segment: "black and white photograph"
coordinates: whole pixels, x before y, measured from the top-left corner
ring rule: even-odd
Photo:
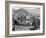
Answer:
[[[23,31],[32,30],[36,30],[40,29],[40,8],[32,7],[21,7],[17,6],[19,7],[14,7],[12,10],[12,31]]]
[[[23,2],[25,3],[21,2],[15,2],[17,3],[13,2],[14,3],[10,2],[7,2],[6,6],[7,4],[6,8],[6,12],[8,15],[6,17],[7,22],[6,23],[7,27],[6,25],[6,31],[7,29],[6,33],[7,35],[7,33],[11,35],[10,36],[14,35],[12,36],[16,36],[23,35],[21,36],[26,35],[32,35],[43,34],[44,26],[43,21],[44,23],[43,19],[44,21],[43,17],[44,19],[43,15],[44,17],[43,12],[43,4],[41,3],[36,3],[38,4],[34,3],[27,3]],[[7,26],[7,24],[8,24],[8,25]]]

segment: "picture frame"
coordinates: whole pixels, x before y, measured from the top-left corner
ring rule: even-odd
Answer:
[[[19,37],[19,36],[37,36],[37,35],[45,35],[45,3],[36,3],[36,2],[5,1],[5,37]],[[21,4],[20,7],[22,6],[23,7],[24,5],[27,5],[27,7],[28,7],[28,4],[30,8],[30,5],[38,5],[39,7],[42,6],[42,9],[40,11],[42,10],[42,13],[41,14],[43,14],[43,16],[40,15],[42,18],[41,19],[44,19],[40,21],[44,21],[41,23],[42,25],[40,27],[42,27],[42,33],[39,32],[39,33],[37,33],[36,32],[35,33],[33,32],[33,33],[31,33],[29,32],[29,33],[26,33],[26,31],[24,31],[25,33],[22,32],[23,34],[20,34],[21,32],[18,34],[18,31],[17,34],[13,34],[17,32],[14,31],[14,33],[12,34],[12,33],[11,34],[9,33],[10,31],[9,29],[10,29],[10,17],[11,17],[10,14],[13,15],[9,12],[10,11],[10,4],[11,4],[11,6],[12,6],[12,4],[14,4],[13,6],[13,8],[16,7],[15,9],[19,9],[16,6],[19,6],[19,5],[15,5],[15,4]],[[42,25],[44,25],[42,26]],[[26,7],[26,6],[25,7]],[[33,7],[33,6],[32,6]],[[35,6],[34,6],[35,7]],[[37,6],[36,6],[37,7]],[[11,8],[12,8],[12,7]],[[26,8],[27,9],[27,8]],[[29,8],[28,8],[29,9]],[[33,8],[34,9],[34,8]],[[21,10],[22,10],[22,9]],[[20,13],[21,14],[21,13]],[[18,30],[18,29],[17,30]],[[28,31],[28,30],[27,31]]]

